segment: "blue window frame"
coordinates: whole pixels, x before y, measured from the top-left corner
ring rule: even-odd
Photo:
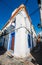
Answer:
[[[11,34],[13,38],[15,36],[15,32],[13,32]]]
[[[30,49],[31,45],[30,35],[28,33],[28,46]]]

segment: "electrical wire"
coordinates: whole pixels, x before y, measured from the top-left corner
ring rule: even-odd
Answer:
[[[37,12],[41,7],[42,6],[39,7],[34,11],[29,15],[31,16]],[[1,0],[9,9],[9,10],[12,9],[14,9],[8,5],[5,1]],[[26,0],[24,4],[25,6],[28,2],[28,0]]]
[[[1,0],[5,5],[6,6],[7,6],[9,10],[12,9],[14,9],[8,5],[5,1]],[[39,7],[34,11],[30,14],[30,16],[34,15],[41,7],[42,6]],[[28,2],[28,0],[26,0],[24,4],[25,6]]]
[[[8,32],[0,36],[5,36],[13,32],[17,31],[21,28],[25,28],[30,34],[30,32],[26,27],[23,26],[18,28],[17,29],[13,28],[12,29],[9,33],[7,30],[5,31]]]
[[[35,14],[39,9],[40,11],[41,6],[38,5],[38,8],[30,14],[29,15],[31,16]],[[26,0],[24,4],[26,5],[28,2],[28,0]]]
[[[39,7],[29,15],[32,16],[34,14],[39,10],[40,10],[41,7]]]

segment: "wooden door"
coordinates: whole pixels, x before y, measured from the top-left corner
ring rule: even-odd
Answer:
[[[11,50],[14,50],[14,37],[13,35],[12,40]]]

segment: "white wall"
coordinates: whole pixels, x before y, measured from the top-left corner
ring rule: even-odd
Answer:
[[[9,37],[9,35],[5,35],[7,36],[4,36],[5,40],[4,44],[4,48],[7,50],[8,43]]]
[[[30,28],[31,22],[27,15],[26,15],[25,11],[22,10],[21,12],[23,16],[25,21],[24,21],[26,25],[26,27],[30,32]]]
[[[27,33],[25,32],[27,32],[25,28],[19,28],[21,29],[14,31],[16,32],[15,35],[15,47],[14,52],[14,56],[18,57],[22,57],[20,58],[25,57],[30,54],[30,49],[28,48],[28,44]]]
[[[24,27],[22,26],[26,27],[25,21],[23,15],[19,13],[16,17],[16,29],[20,27]]]
[[[17,30],[15,30],[15,43],[14,56],[19,57],[26,57],[28,55],[29,57],[30,52],[30,48],[28,48],[28,34],[26,28],[30,31],[30,24],[29,20],[26,15],[24,11],[22,11],[18,13],[16,17],[16,27],[15,27]],[[25,18],[26,18],[26,19],[25,20]],[[19,28],[20,29],[18,29],[18,28]]]
[[[30,48],[28,48],[28,35],[29,33],[31,37],[31,34],[27,31],[28,29],[31,33],[31,24],[29,19],[24,11],[23,10],[19,12],[16,17],[16,24],[15,29],[18,29],[16,30],[15,31],[15,41],[14,52],[14,56],[24,58],[22,57],[26,57],[30,55]],[[6,39],[5,44],[5,48],[7,48],[8,41],[6,40],[8,40],[8,37],[7,36],[5,37]],[[31,42],[31,49],[32,47],[32,38],[30,42]],[[8,26],[12,25],[10,24],[12,23],[9,24],[8,23],[7,29],[8,27]],[[10,21],[12,22],[12,20]],[[6,42],[7,41],[7,43]]]
[[[35,36],[36,38],[36,33],[32,24],[32,28],[33,36],[33,46],[36,47],[36,39]]]
[[[16,17],[16,28],[18,28],[23,26],[26,27],[30,32],[30,25],[31,27],[30,23],[31,24],[29,19],[24,11],[23,10],[19,12]]]

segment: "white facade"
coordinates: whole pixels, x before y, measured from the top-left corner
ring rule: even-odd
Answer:
[[[36,47],[36,36],[37,38],[36,33],[34,29],[34,28],[32,24],[32,28],[33,38],[33,46]]]
[[[27,34],[28,36],[28,31],[24,28],[20,28],[17,32],[16,30],[15,37],[15,44],[14,55],[17,57],[24,57],[30,54],[30,48],[28,48],[28,39]],[[27,32],[27,33],[26,34],[26,32]]]
[[[9,34],[5,36],[3,36],[3,41],[4,39],[3,44],[4,42],[4,47],[7,51],[8,44],[9,36]]]
[[[24,5],[21,5],[19,8],[15,10],[15,12],[14,11],[11,18],[13,19],[9,20],[9,22],[4,29],[7,29],[9,31],[15,32],[15,39],[14,39],[14,51],[13,51],[12,55],[14,55],[15,57],[20,57],[20,58],[26,57],[30,55],[30,48],[32,48],[32,37],[31,37],[32,35],[31,35],[31,27],[33,26],[31,25],[30,18],[28,16]],[[12,44],[10,42],[11,41],[11,33],[8,35],[9,36],[9,39],[8,39],[8,47],[7,47],[7,50],[11,50],[11,48],[9,49],[10,46]],[[13,28],[14,30],[12,31],[11,26],[10,25],[14,26],[13,23],[14,23],[14,20],[15,20],[15,28]],[[35,35],[35,33],[33,29],[33,36]],[[10,29],[8,27],[10,27]],[[22,9],[21,9],[22,8]],[[20,10],[19,9],[20,9]],[[14,15],[14,16],[13,16]],[[12,17],[13,17],[13,18]],[[16,20],[15,19],[16,19]],[[6,37],[5,37],[6,38]],[[5,44],[6,44],[6,43]]]

